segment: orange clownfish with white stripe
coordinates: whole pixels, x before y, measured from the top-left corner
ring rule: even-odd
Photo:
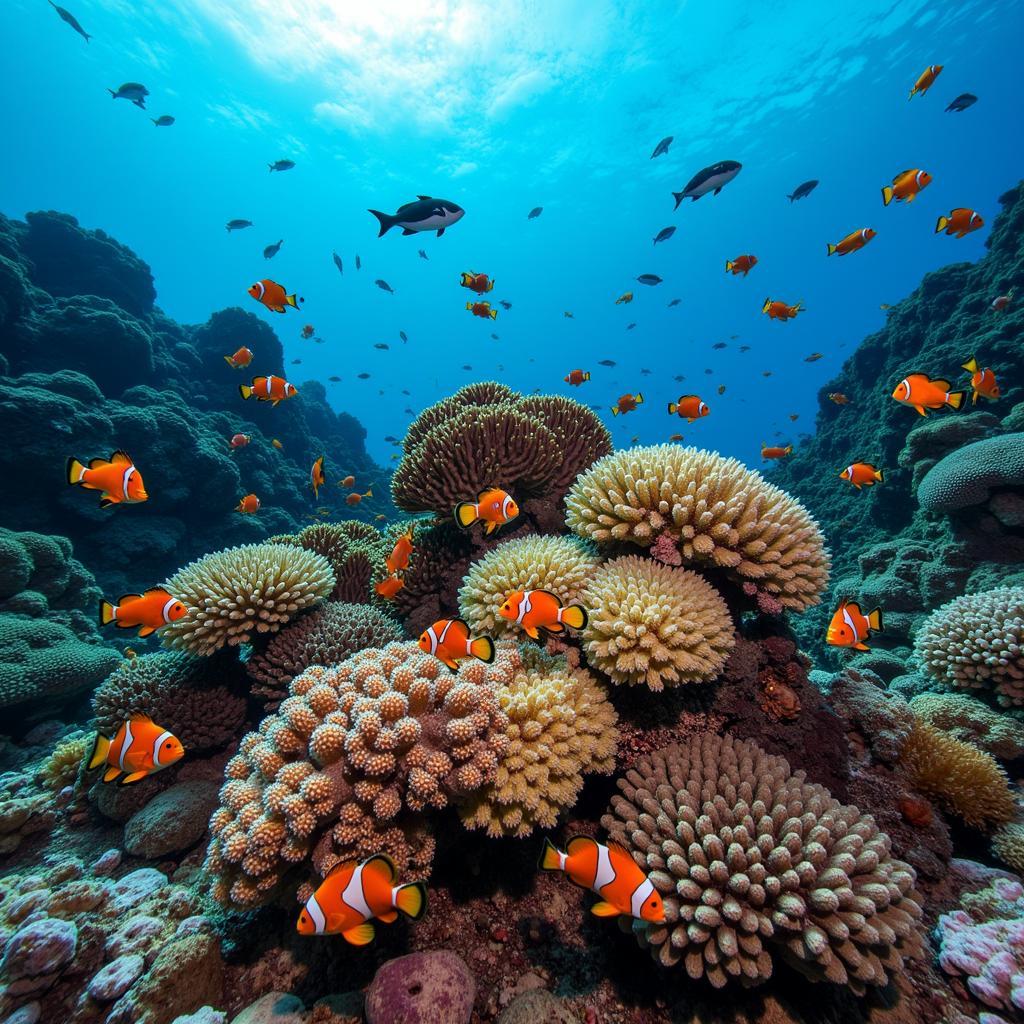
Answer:
[[[521,626],[531,639],[539,639],[542,632],[553,635],[563,635],[568,627],[578,630],[586,627],[588,620],[587,611],[577,604],[564,606],[558,596],[546,590],[516,591],[509,595],[499,609],[499,614],[504,618]]]
[[[91,770],[107,764],[102,781],[108,783],[119,779],[121,784],[132,784],[181,760],[185,752],[183,745],[173,734],[154,723],[148,716],[136,715],[120,726],[112,739],[97,733],[87,769]]]
[[[665,912],[661,896],[647,876],[623,847],[613,843],[604,846],[588,836],[575,836],[568,841],[564,854],[546,839],[539,866],[544,870],[564,872],[575,885],[589,889],[601,897],[601,901],[591,906],[591,912],[597,916],[610,917],[625,915],[654,924],[664,924]]]
[[[114,451],[109,460],[94,457],[86,467],[76,458],[68,458],[66,467],[68,484],[101,491],[100,509],[123,503],[138,503],[146,501],[148,497],[141,475],[128,455],[122,450]]]
[[[877,608],[864,615],[858,603],[842,600],[833,616],[827,631],[826,641],[829,645],[865,651],[870,649],[864,641],[870,637],[871,633],[883,630],[881,609]]]
[[[128,629],[139,627],[138,637],[147,637],[157,630],[184,617],[187,613],[187,607],[164,588],[156,587],[139,594],[128,594],[121,597],[116,604],[102,599],[100,606],[100,620],[102,625],[113,623],[120,628]]]
[[[920,415],[926,416],[928,409],[938,410],[947,407],[958,410],[962,405],[965,395],[964,391],[953,391],[951,383],[944,379],[930,379],[927,374],[916,372],[907,375],[896,387],[892,393],[892,398],[898,402],[916,409]]]
[[[243,399],[247,400],[253,396],[260,401],[270,401],[274,407],[282,401],[290,398],[297,394],[297,388],[278,375],[254,377],[250,385],[239,385],[239,391]]]
[[[352,945],[363,946],[371,942],[375,935],[374,918],[388,924],[393,923],[400,912],[412,920],[420,920],[426,909],[426,887],[421,881],[397,886],[397,870],[392,860],[384,855],[376,855],[363,862],[347,861],[335,866],[308,900],[298,918],[296,928],[301,935],[340,935]]]
[[[456,521],[462,529],[468,529],[481,520],[485,523],[485,535],[489,535],[503,525],[518,517],[520,508],[510,494],[500,488],[486,488],[478,494],[476,502],[460,502],[455,506],[454,513]]]
[[[458,672],[458,662],[468,657],[473,657],[487,664],[494,662],[495,652],[494,644],[490,637],[484,636],[471,639],[469,625],[461,619],[442,619],[435,622],[422,633],[418,641],[419,646],[425,653],[432,654],[444,663],[452,673]]]
[[[325,481],[325,476],[323,468],[324,456],[322,455],[316,459],[312,465],[310,473],[310,478],[315,500],[318,499],[318,492],[320,487],[324,485]]]
[[[284,313],[287,305],[296,308],[305,300],[301,298],[297,298],[295,294],[288,294],[283,286],[269,279],[262,279],[251,285],[248,291],[251,297],[265,306],[268,310],[279,313]]]
[[[972,404],[976,404],[979,396],[994,401],[1000,398],[1000,388],[993,370],[987,367],[981,369],[973,355],[969,360],[962,365],[962,369],[971,374]]]

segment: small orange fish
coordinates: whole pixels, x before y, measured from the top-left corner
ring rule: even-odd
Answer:
[[[613,416],[617,416],[621,414],[625,414],[636,409],[638,405],[643,404],[644,400],[643,396],[640,392],[635,395],[627,393],[619,397],[616,404],[611,410]]]
[[[669,441],[676,442],[683,442],[684,438],[683,434],[675,433],[669,436]]]
[[[994,299],[990,305],[990,308],[994,311],[1004,311],[1010,306],[1012,299],[1012,290],[1006,294],[998,296]]]
[[[224,356],[225,361],[233,368],[242,368],[246,367],[251,363],[254,356],[253,352],[247,347],[243,346],[238,349],[230,356]]]
[[[457,672],[459,661],[471,656],[485,663],[493,663],[495,652],[493,641],[487,636],[471,638],[468,624],[460,619],[442,619],[435,622],[422,633],[418,641],[420,648],[426,653],[434,655],[446,665],[452,673]]]
[[[402,575],[398,573],[392,573],[386,577],[383,581],[377,583],[374,588],[376,593],[381,597],[387,600],[392,600],[404,586],[404,579]]]
[[[387,517],[385,513],[380,513],[375,516],[375,521],[380,521],[378,522],[386,521]]]
[[[563,635],[567,626],[577,630],[585,628],[588,618],[586,610],[579,604],[564,606],[556,595],[546,590],[517,591],[509,595],[499,609],[499,614],[504,618],[520,625],[530,638],[538,640],[543,630],[546,634]]]
[[[804,361],[810,363],[815,362],[823,358],[823,354],[818,352],[814,352],[805,357]]]
[[[304,339],[308,339],[312,337],[315,332],[314,326],[310,324],[305,324],[301,330],[301,337]]]
[[[274,375],[254,377],[250,385],[239,385],[239,391],[243,399],[247,400],[254,396],[260,401],[270,401],[274,407],[282,401],[293,397],[297,392],[297,388],[281,377]]]
[[[881,303],[879,306],[880,310],[885,311],[891,310],[893,308],[891,304],[885,303]]]
[[[792,422],[796,422],[799,418],[799,414],[788,414],[788,417]]]
[[[454,515],[457,523],[463,529],[468,529],[482,520],[485,524],[485,535],[488,536],[501,526],[518,517],[520,510],[513,497],[501,488],[486,488],[478,494],[476,502],[460,502],[455,506]]]
[[[104,600],[100,602],[100,625],[114,623],[117,627],[127,629],[139,627],[138,637],[147,637],[160,628],[185,616],[187,612],[186,606],[163,588],[158,587],[149,589],[142,594],[128,594],[119,598],[116,604]]]
[[[426,889],[422,881],[397,886],[397,870],[390,858],[384,855],[376,855],[361,863],[352,860],[336,865],[306,902],[298,918],[296,928],[301,935],[341,935],[350,945],[365,946],[373,940],[375,933],[373,918],[389,924],[396,920],[399,912],[412,920],[420,920],[426,908]]]
[[[841,405],[849,404],[850,400],[843,392],[834,392],[828,394],[827,398],[836,404]]]
[[[931,380],[925,373],[911,373],[899,383],[892,393],[892,397],[899,403],[913,407],[923,416],[927,415],[927,409],[937,410],[946,407],[959,410],[965,398],[965,391],[951,391],[952,386],[950,382],[942,379]]]
[[[97,734],[88,764],[88,771],[107,764],[103,777],[103,782],[112,782],[120,777],[120,784],[132,784],[181,760],[185,752],[181,742],[170,732],[157,725],[148,716],[136,715],[120,726],[112,739]]]
[[[354,475],[348,475],[338,482],[339,486],[349,487],[349,488],[353,487],[355,483],[355,479]]]
[[[251,435],[237,433],[230,438],[229,443],[233,449],[244,447],[250,443],[251,439]]]
[[[980,396],[992,401],[1000,399],[1000,388],[994,373],[989,367],[980,369],[973,355],[966,363],[962,364],[962,368],[971,374],[971,384],[973,392],[972,399],[972,404],[976,404],[978,397]]]
[[[470,271],[461,273],[460,285],[473,291],[479,294],[484,294],[493,290],[495,282],[484,273],[479,274],[474,271]]]
[[[826,642],[832,646],[852,648],[863,651],[870,649],[864,641],[870,637],[871,632],[883,630],[881,609],[876,608],[865,616],[857,603],[842,600],[834,614],[827,630]]]
[[[850,233],[836,244],[827,243],[827,256],[837,253],[841,256],[859,250],[875,237],[877,233],[872,228],[863,228]]]
[[[751,254],[745,254],[726,261],[725,268],[726,272],[730,272],[735,276],[741,272],[745,278],[753,267],[758,261],[756,256]]]
[[[726,392],[726,385],[719,385],[717,389],[718,396],[724,395]]]
[[[615,300],[615,304],[628,304],[632,302],[634,297],[632,291],[628,291],[622,294],[619,298]]]
[[[887,207],[893,199],[906,202],[912,202],[920,192],[932,182],[932,176],[922,169],[910,169],[902,172],[894,178],[891,186],[882,187],[883,203]]]
[[[283,450],[283,443],[275,438],[270,441],[273,447],[278,450]]]
[[[770,319],[776,319],[784,321],[794,318],[805,309],[800,301],[794,305],[789,305],[781,301],[766,298],[762,308],[762,313],[766,314]]]
[[[254,283],[248,290],[251,297],[265,306],[268,310],[279,313],[284,313],[287,305],[296,308],[305,299],[297,298],[295,294],[288,294],[283,286],[269,279],[264,279]]]
[[[254,514],[260,509],[260,500],[253,492],[243,497],[234,510],[244,514]]]
[[[782,446],[768,446],[762,441],[761,452],[762,460],[775,460],[783,458],[789,455],[792,451],[792,445]]]
[[[414,549],[413,540],[413,529],[411,525],[404,533],[399,536],[390,554],[385,560],[388,573],[392,575],[409,567],[410,559]]]
[[[76,458],[68,458],[66,466],[68,484],[101,491],[100,508],[106,508],[119,503],[138,503],[146,501],[148,497],[142,478],[129,456],[122,450],[114,451],[109,460],[94,457],[86,467]]]
[[[590,372],[579,369],[575,369],[562,379],[567,383],[574,386],[580,386],[583,382],[591,380],[591,376]]]
[[[318,499],[319,488],[325,484],[325,477],[323,469],[324,456],[322,455],[314,461],[311,468],[310,475],[311,484],[314,494],[314,500]]]
[[[360,504],[362,500],[373,497],[372,488],[368,488],[367,492],[361,494],[357,492],[350,493],[346,497],[346,503],[351,506],[355,506]]]
[[[873,486],[877,483],[884,482],[883,471],[868,463],[857,462],[849,465],[838,474],[840,478],[852,484],[856,489],[860,489],[864,486]]]
[[[669,402],[667,406],[668,414],[676,414],[681,418],[685,418],[691,423],[697,419],[709,415],[710,409],[697,395],[684,395],[679,398],[677,402]]]
[[[967,234],[980,228],[984,225],[984,221],[976,211],[968,208],[954,208],[948,216],[939,216],[934,233],[939,233],[943,231],[948,235],[954,235],[958,238],[962,238]]]
[[[474,316],[495,320],[497,317],[497,310],[492,308],[488,301],[474,303],[470,302],[466,302],[466,310],[471,311]]]
[[[943,65],[929,65],[921,74],[910,91],[908,99],[912,99],[915,94],[922,95],[926,93],[943,69]]]

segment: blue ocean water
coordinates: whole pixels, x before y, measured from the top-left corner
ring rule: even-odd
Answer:
[[[382,0],[374,4],[193,0],[170,4],[67,0],[91,41],[73,32],[44,0],[10,0],[0,78],[7,101],[0,209],[13,218],[35,209],[61,209],[125,242],[154,268],[160,307],[177,320],[202,323],[213,311],[236,303],[268,319],[284,340],[290,380],[341,376],[328,395],[369,429],[369,451],[386,464],[413,413],[467,381],[494,378],[525,391],[565,392],[600,407],[618,445],[665,440],[671,434],[756,464],[763,440],[790,440],[812,425],[819,387],[896,303],[932,268],[981,255],[989,226],[961,240],[934,234],[936,218],[957,206],[974,207],[990,224],[1000,194],[1020,177],[1018,56],[1024,3],[874,2],[739,4],[519,2],[481,4]],[[378,234],[368,207],[391,212],[420,193],[452,199],[468,212],[445,236]],[[727,158],[744,166],[722,193],[673,209],[673,197],[699,168]],[[493,322],[469,315],[459,273],[473,269],[497,280],[488,300],[512,302]],[[267,276],[306,298],[303,308],[278,317],[252,302],[245,289]],[[880,188],[911,166],[929,170],[935,181],[913,204],[882,205]],[[711,417],[690,426],[666,414],[666,402],[696,392],[711,406]],[[826,245],[863,226],[879,232],[866,250],[827,258]],[[765,296],[807,306],[793,323],[771,322],[760,313]],[[131,80],[150,89],[145,112],[106,91]],[[944,67],[931,92],[907,102],[915,78],[932,62]],[[753,252],[760,262],[745,280],[724,273],[725,260]],[[620,394],[640,391],[646,403],[614,420],[609,409]],[[790,204],[786,194],[811,177],[821,182],[810,198]],[[963,114],[944,110],[963,91],[980,98]],[[577,366],[593,376],[577,390],[561,379]],[[649,158],[659,138],[675,136],[667,155]],[[251,219],[253,228],[226,233],[230,218]],[[269,162],[293,159],[294,169],[270,174]],[[657,231],[672,224],[675,237],[654,246]],[[647,272],[664,279],[652,288],[635,281]],[[280,239],[284,245],[270,262],[261,251]],[[308,322],[325,344],[299,337]],[[164,113],[176,118],[171,127],[153,126]],[[632,289],[632,304],[613,302]]]

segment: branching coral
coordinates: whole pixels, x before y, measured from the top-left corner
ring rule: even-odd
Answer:
[[[577,601],[587,581],[601,562],[590,546],[573,538],[556,536],[527,536],[503,542],[471,566],[459,594],[459,604],[462,617],[473,626],[475,631],[489,634],[518,633],[519,627],[498,615],[497,611],[508,595],[516,591],[540,589],[551,591],[566,605]]]
[[[777,599],[784,607],[800,611],[819,601],[828,579],[829,559],[818,524],[797,501],[734,459],[727,459],[713,452],[667,444],[624,450],[605,457],[581,474],[566,496],[567,524],[579,535],[598,542],[628,541],[648,548],[666,533],[676,540],[684,564],[720,567]]]
[[[984,829],[1010,820],[1014,816],[1015,805],[1006,774],[992,756],[918,720],[904,742],[900,755],[900,762],[914,787],[922,793],[938,800],[951,812],[973,827]]]
[[[322,875],[342,859],[389,852],[401,870],[429,868],[434,849],[418,815],[428,808],[442,808],[453,798],[463,798],[494,779],[507,744],[507,718],[498,704],[497,687],[512,679],[521,662],[514,644],[499,645],[494,664],[466,661],[452,676],[436,658],[423,654],[415,643],[404,643],[360,652],[335,668],[312,666],[291,683],[291,694],[255,733],[247,733],[227,767],[220,807],[211,820],[212,839],[206,867],[216,877],[214,896],[234,908],[249,908],[266,900],[289,868],[311,858]]]
[[[327,558],[335,575],[336,581],[329,600],[351,603],[367,603],[372,599],[371,582],[382,569],[384,560],[391,547],[374,526],[355,520],[340,523],[319,523],[308,526],[294,536],[287,535],[273,538],[279,542],[297,546]]]
[[[910,708],[919,719],[962,741],[967,742],[1004,761],[1014,760],[1024,754],[1024,723],[1004,713],[997,712],[981,701],[964,693],[934,693],[928,692],[914,697],[910,702]]]
[[[682,961],[691,978],[706,976],[715,988],[733,979],[752,986],[770,978],[777,955],[813,980],[827,980],[863,993],[868,985],[883,987],[902,967],[904,958],[921,955],[920,910],[913,869],[891,856],[889,837],[855,807],[841,805],[824,787],[807,782],[803,772],[792,773],[785,759],[767,754],[753,743],[705,733],[641,758],[618,784],[623,795],[613,798],[610,813],[601,818],[612,839],[629,850],[663,896],[667,924],[636,931],[642,945],[649,945],[656,959],[668,966]]]
[[[998,703],[1004,706],[1024,706],[1024,587],[1002,587],[980,593],[961,596],[936,610],[921,627],[916,638],[915,650],[926,671],[940,682],[959,688],[991,691]]]
[[[719,673],[734,645],[734,627],[726,605],[719,594],[704,578],[695,573],[636,556],[626,556],[605,563],[593,573],[581,599],[590,618],[584,633],[585,649],[590,666],[605,672],[616,684],[645,685],[655,692],[676,684],[710,681]]]
[[[600,685],[586,671],[569,668],[564,661],[530,651],[513,679],[498,690],[500,706],[508,717],[508,747],[501,759],[494,782],[479,790],[462,805],[462,820],[468,828],[486,828],[490,836],[526,836],[536,828],[554,828],[560,812],[572,808],[582,788],[585,774],[611,774],[618,740],[617,716]]]
[[[249,675],[257,683],[251,690],[272,710],[286,695],[292,679],[311,665],[331,666],[341,662],[363,648],[380,647],[403,638],[401,627],[387,614],[369,605],[330,602],[292,621],[271,639],[264,650],[253,655],[246,664]]]
[[[275,632],[296,615],[327,597],[335,587],[335,576],[326,558],[312,552],[288,545],[264,543],[226,549],[206,556],[179,570],[166,584],[166,589],[186,606],[188,614],[163,628],[162,638],[165,645],[198,654],[208,655],[224,646],[249,642],[254,635]]]

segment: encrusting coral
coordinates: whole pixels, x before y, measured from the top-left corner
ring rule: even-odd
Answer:
[[[705,976],[716,989],[733,979],[750,986],[770,978],[776,954],[813,980],[845,984],[861,995],[868,985],[883,987],[902,970],[904,959],[921,955],[920,911],[913,868],[891,856],[889,837],[856,807],[842,805],[822,786],[807,782],[803,772],[792,773],[784,758],[767,754],[754,743],[704,733],[641,758],[617,785],[621,791],[602,820],[612,840],[626,847],[663,896],[667,924],[636,928],[637,937],[667,967],[682,961],[691,978]]]
[[[900,763],[915,788],[926,795],[934,798],[967,824],[982,829],[1011,820],[1016,809],[1006,774],[993,757],[969,743],[965,743],[921,721],[915,722],[901,749]]]
[[[965,693],[939,693],[927,692],[914,697],[910,700],[910,708],[919,719],[962,741],[969,743],[1004,761],[1013,760],[1024,755],[1024,722],[994,710],[983,702]]]
[[[240,743],[238,754],[229,761],[219,809],[213,814],[206,868],[215,876],[214,897],[239,910],[265,902],[288,869],[311,859],[322,876],[341,860],[383,852],[392,856],[401,871],[430,868],[434,843],[418,818],[426,808],[445,808],[450,799],[465,797],[494,779],[505,748],[508,719],[498,704],[497,685],[512,680],[522,661],[514,644],[499,644],[493,665],[468,659],[455,675],[411,642],[362,651],[335,667],[312,666],[291,682],[291,695]]]
[[[490,836],[527,836],[536,828],[554,828],[560,813],[574,806],[587,774],[610,774],[614,769],[618,733],[617,716],[602,687],[585,670],[569,668],[564,661],[529,649],[523,655],[524,662],[511,681],[498,688],[500,708],[508,716],[508,747],[502,755],[494,781],[480,789],[462,804],[462,821],[468,828],[485,828]]]
[[[621,450],[601,459],[578,477],[566,496],[567,525],[580,536],[600,543],[627,541],[648,548],[666,534],[676,542],[684,565],[719,567],[779,601],[786,608],[800,611],[819,602],[828,580],[829,558],[818,524],[800,503],[734,459],[727,459],[714,452],[667,444]]]
[[[588,623],[583,633],[584,647],[589,665],[606,673],[616,684],[645,685],[655,692],[677,684],[709,681],[718,675],[735,643],[734,625],[722,597],[701,575],[635,556],[625,556],[602,564],[590,577],[581,599],[588,612]]]
[[[273,710],[286,695],[292,679],[311,665],[335,665],[364,648],[381,647],[403,638],[400,625],[384,612],[365,604],[353,604],[331,601],[292,621],[271,638],[265,649],[250,656],[246,666],[249,675],[255,682],[251,692],[265,702],[266,709]]]
[[[574,538],[559,536],[531,536],[506,541],[499,545],[470,567],[459,593],[459,605],[462,616],[476,631],[492,635],[507,633],[518,634],[521,628],[496,614],[508,595],[516,591],[543,589],[555,594],[565,606],[578,600],[586,583],[600,564],[600,560],[590,546]]]
[[[922,479],[917,491],[917,497],[922,509],[932,512],[951,512],[981,504],[988,499],[993,490],[1024,485],[1024,433],[1013,433],[979,440],[959,448],[938,461]]]
[[[991,590],[959,597],[937,609],[921,627],[916,638],[915,649],[924,669],[934,678],[950,686],[988,692],[1003,706],[1024,706],[1024,587],[1001,587]]]
[[[318,523],[308,526],[295,535],[275,536],[271,541],[297,546],[327,558],[337,581],[329,596],[329,600],[351,603],[368,603],[371,599],[371,581],[382,565],[390,547],[383,535],[371,525],[354,519],[339,523]]]
[[[186,650],[195,654],[209,655],[220,648],[249,642],[255,635],[277,631],[297,614],[327,597],[335,587],[335,576],[326,558],[309,551],[284,544],[261,543],[231,548],[210,554],[180,569],[166,584],[166,589],[186,606],[188,614],[163,628],[161,635],[165,646]]]

